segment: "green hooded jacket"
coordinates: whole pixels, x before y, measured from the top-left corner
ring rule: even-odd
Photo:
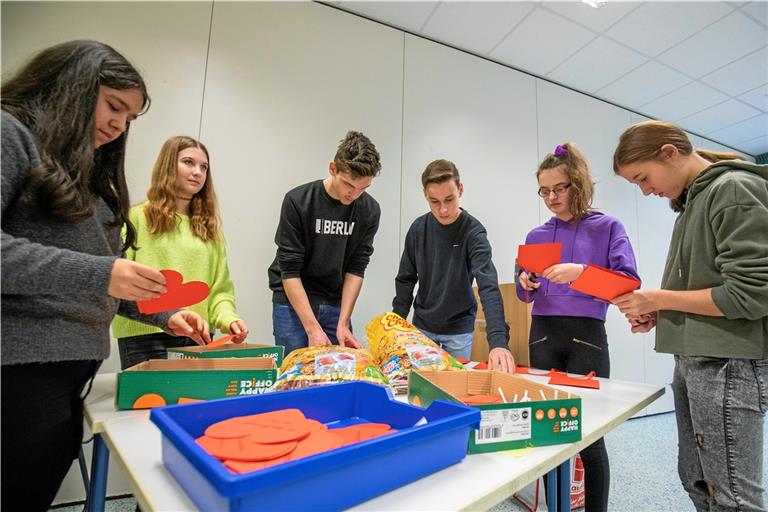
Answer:
[[[716,317],[672,311],[659,311],[656,332],[656,351],[691,356],[703,356],[727,358],[768,359],[768,165],[758,165],[743,161],[732,160],[714,163],[700,173],[690,186],[685,204],[675,223],[661,287],[668,290],[695,290],[711,288],[713,301],[725,317]]]

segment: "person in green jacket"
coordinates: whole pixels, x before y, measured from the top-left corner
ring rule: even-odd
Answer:
[[[222,232],[216,196],[211,176],[208,150],[201,142],[186,136],[175,136],[167,140],[162,147],[154,167],[147,201],[130,209],[129,217],[136,230],[136,245],[126,250],[126,258],[160,269],[172,269],[182,274],[185,281],[203,281],[210,287],[210,294],[204,301],[186,308],[201,315],[209,324],[211,329],[235,335],[234,342],[242,342],[248,334],[248,327],[236,312],[234,286],[228,269],[226,247]],[[122,369],[133,366],[149,359],[166,358],[166,349],[173,347],[196,345],[193,339],[171,336],[157,329],[118,315],[112,324],[113,334],[117,338]]]
[[[740,155],[694,150],[684,131],[671,123],[649,120],[626,129],[614,154],[614,172],[640,187],[645,196],[652,194],[670,199],[674,210],[678,212],[660,290],[640,289],[613,300],[630,321],[633,332],[646,332],[656,326],[656,351],[675,354],[673,386],[679,442],[678,470],[682,482],[697,510],[765,510],[763,500],[764,418],[768,403],[768,165],[755,165],[740,159]]]

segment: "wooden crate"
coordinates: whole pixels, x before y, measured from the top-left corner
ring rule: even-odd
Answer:
[[[510,327],[510,333],[509,348],[515,358],[516,364],[529,366],[530,362],[529,356],[528,343],[531,320],[531,305],[520,301],[517,297],[514,283],[505,283],[499,285],[504,305],[505,318]],[[487,361],[489,348],[486,336],[486,324],[481,303],[477,294],[476,286],[474,290],[478,303],[478,309],[473,338],[472,361]]]

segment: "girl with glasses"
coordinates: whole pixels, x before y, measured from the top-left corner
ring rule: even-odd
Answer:
[[[695,150],[684,131],[675,125],[660,121],[648,121],[632,126],[623,133],[614,154],[614,172],[640,188],[644,194],[668,198],[677,215],[660,289],[639,290],[613,300],[631,322],[633,332],[646,332],[656,326],[656,351],[675,355],[675,367],[672,382],[679,443],[678,469],[681,482],[697,510],[764,510],[763,465],[765,454],[763,423],[768,404],[768,165],[757,165],[743,160],[738,154]]]
[[[521,300],[533,303],[529,345],[531,366],[545,370],[554,369],[579,374],[586,374],[593,370],[598,377],[610,377],[610,362],[605,324],[608,304],[570,288],[568,284],[580,276],[587,264],[593,263],[638,279],[634,253],[625,229],[620,220],[591,209],[594,187],[586,159],[573,143],[564,143],[545,156],[536,173],[539,195],[553,215],[547,222],[528,233],[525,244],[560,242],[562,246],[561,262],[546,269],[539,277],[520,270],[517,282],[517,295]],[[581,452],[585,475],[585,490],[586,512],[607,510],[609,488],[609,463],[604,442],[601,438]]]

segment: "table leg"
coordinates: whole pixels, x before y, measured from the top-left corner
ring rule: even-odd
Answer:
[[[544,478],[546,479],[546,501],[548,510],[554,511],[558,511],[558,483],[557,479],[558,473],[558,469],[556,468],[547,473]]]
[[[571,482],[570,459],[566,459],[557,469],[558,489],[559,495],[557,512],[570,512],[570,487]]]
[[[103,512],[105,508],[107,478],[109,457],[109,451],[101,435],[99,434],[94,434],[93,439],[93,448],[91,470],[90,486],[87,499],[87,508],[88,512]]]

